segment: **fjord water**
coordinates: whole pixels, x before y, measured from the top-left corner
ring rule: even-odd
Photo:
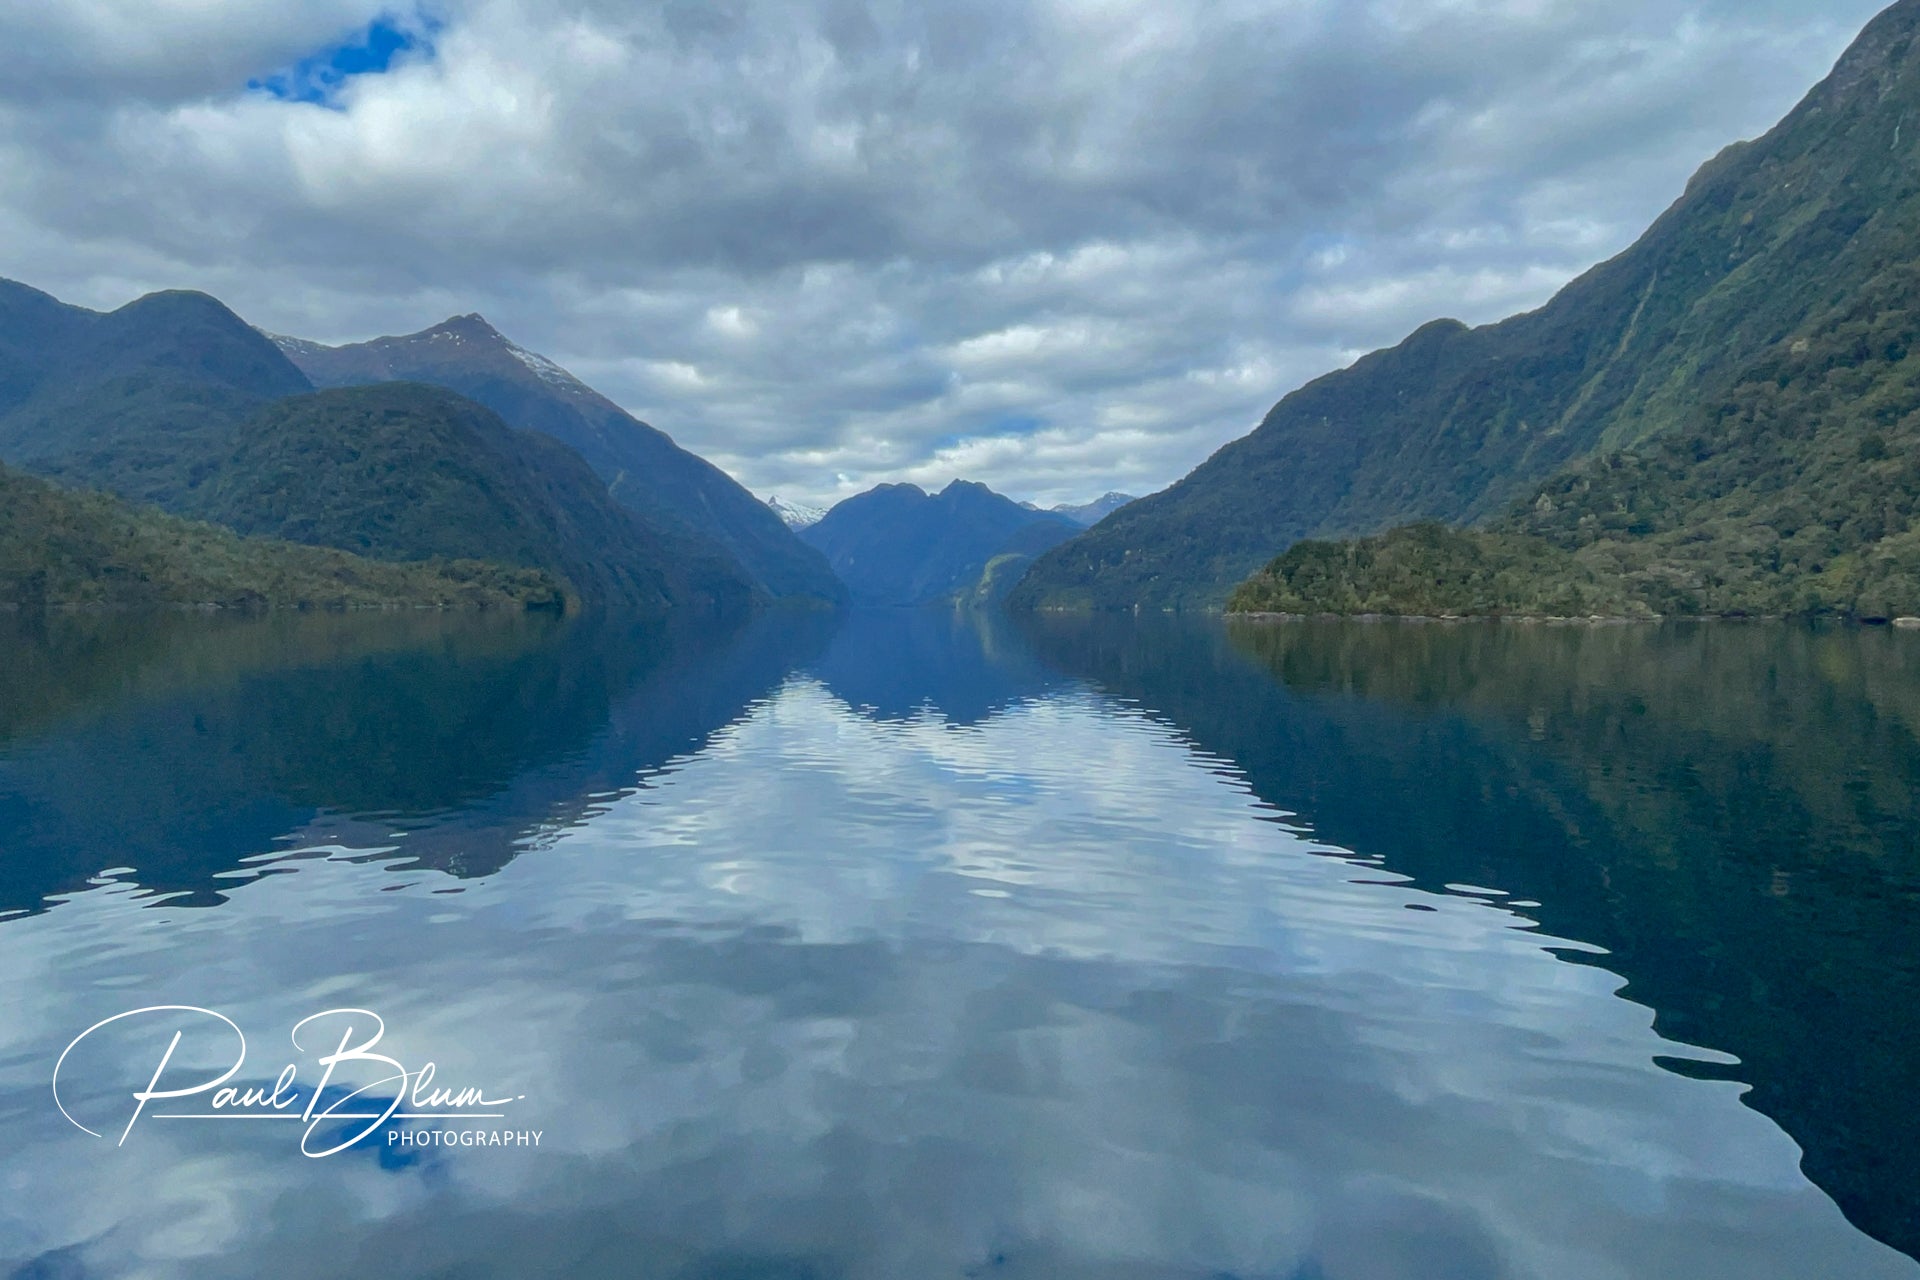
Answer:
[[[1294,1278],[1919,1276],[1920,1128],[1910,1114],[1920,1037],[1913,910],[1920,893],[1920,635],[1778,627],[1258,626],[1118,618],[1010,620],[899,612],[769,616],[727,633],[581,622],[443,618],[46,619],[0,638],[0,1268],[20,1276],[1290,1277]],[[297,1019],[336,1006],[379,1011],[394,1055],[512,1098],[511,1119],[446,1126],[541,1130],[538,1148],[365,1148],[308,1160],[282,1126],[142,1121],[115,1144],[164,1040],[65,1095],[104,1139],[69,1124],[48,1087],[62,1047],[100,1018],[160,1003],[215,1008],[247,1031],[248,1076],[272,1082]],[[226,1044],[182,1042],[183,1066],[222,1062]]]

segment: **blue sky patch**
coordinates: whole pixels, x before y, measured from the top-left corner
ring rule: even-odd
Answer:
[[[404,56],[432,57],[431,37],[441,24],[430,19],[402,20],[384,15],[350,38],[317,51],[272,74],[247,81],[249,90],[265,93],[282,100],[332,106],[341,87],[354,76],[383,73]]]
[[[1039,418],[1026,415],[1008,415],[997,419],[988,429],[988,434],[999,436],[1026,436],[1043,429],[1046,424]]]

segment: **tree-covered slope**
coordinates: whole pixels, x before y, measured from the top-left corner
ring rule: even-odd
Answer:
[[[308,380],[272,343],[207,294],[177,291],[151,294],[104,315],[73,307],[12,281],[0,281],[0,458],[72,484],[107,489],[134,499],[178,506],[185,491],[201,479],[234,425],[271,400],[311,389]]]
[[[1305,613],[1503,614],[1838,615],[1868,619],[1920,615],[1920,263],[1890,264],[1855,293],[1755,359],[1726,392],[1691,411],[1677,427],[1628,450],[1603,453],[1540,483],[1482,531],[1401,530],[1353,544],[1301,543],[1243,585],[1230,602],[1235,610]],[[1498,583],[1483,576],[1498,562]],[[1408,572],[1417,548],[1421,569]]]
[[[15,281],[0,279],[0,421],[33,392],[59,354],[78,345],[98,314],[62,302],[52,296]]]
[[[754,591],[731,562],[720,562],[649,529],[610,499],[603,483],[577,455],[550,438],[510,428],[489,410],[447,390],[414,384],[396,383],[312,393],[275,402],[240,427],[234,444],[191,498],[192,513],[246,533],[340,548],[386,561],[465,557],[551,571],[587,604],[660,611],[676,604],[731,611],[746,606]]]
[[[1242,585],[1229,597],[1229,612],[1304,615],[1462,617],[1476,616],[1609,617],[1651,616],[1651,611],[1614,576],[1604,575],[1567,552],[1541,540],[1422,522],[1370,537],[1340,542],[1304,539]]]
[[[342,551],[239,536],[229,530],[173,517],[102,494],[70,491],[0,465],[0,607],[92,606],[143,607],[172,605],[271,608],[437,607],[446,608],[551,608],[561,602],[560,584],[546,572],[466,560],[404,565],[375,562]]]
[[[717,467],[676,445],[669,436],[631,416],[556,364],[509,341],[479,315],[457,316],[419,333],[333,348],[286,337],[275,340],[317,386],[336,387],[399,380],[445,386],[487,406],[515,427],[548,435],[572,447],[602,476],[615,499],[658,527],[692,539],[711,539],[739,561],[768,595],[840,602],[846,593],[820,555],[795,537],[778,515]]]
[[[1078,532],[1079,526],[1066,517],[1027,508],[979,484],[957,480],[934,496],[910,484],[884,485],[841,502],[817,522],[802,530],[800,536],[820,551],[851,592],[855,603],[871,605],[914,605],[997,596],[1021,563]]]
[[[609,499],[606,485],[574,451],[552,436],[513,430],[485,408],[445,389],[393,384],[321,396],[276,343],[204,293],[155,293],[104,315],[70,306],[22,285],[0,281],[0,458],[74,487],[95,488],[251,533],[349,550],[383,560],[476,559],[547,571],[580,603],[652,610],[678,605],[733,611],[758,595],[744,568],[715,540],[649,524]]]
[[[1437,320],[1402,343],[1310,384],[1284,399],[1253,434],[1230,444],[1173,488],[1137,502],[1039,560],[1012,596],[1015,604],[1046,608],[1220,607],[1234,583],[1298,539],[1371,533],[1413,520],[1473,521],[1497,514],[1529,487],[1584,456],[1629,447],[1681,424],[1698,405],[1723,397],[1746,369],[1815,317],[1854,297],[1883,271],[1914,259],[1920,224],[1920,65],[1913,43],[1920,22],[1920,0],[1901,0],[1874,21],[1821,85],[1764,139],[1730,147],[1701,170],[1678,202],[1627,252],[1580,277],[1540,310],[1480,329]]]

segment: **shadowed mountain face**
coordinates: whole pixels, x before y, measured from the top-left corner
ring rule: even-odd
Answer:
[[[332,348],[288,337],[275,340],[317,386],[339,387],[395,380],[420,382],[449,388],[490,408],[512,426],[550,436],[577,451],[605,481],[615,499],[666,531],[713,541],[726,549],[770,596],[833,602],[845,600],[845,592],[819,555],[796,539],[777,514],[714,465],[674,444],[667,435],[639,421],[552,362],[512,343],[477,314],[454,318],[416,334]]]
[[[1911,1253],[1920,1251],[1920,1121],[1911,1104],[1911,1064],[1920,1048],[1912,922],[1920,897],[1920,709],[1920,638],[1882,630],[1681,625],[1605,628],[1339,623],[1268,624],[1042,615],[1018,619],[1042,660],[1174,725],[1200,752],[1231,762],[1261,799],[1329,845],[1379,855],[1382,867],[1426,887],[1483,886],[1502,892],[1551,934],[1605,948],[1594,960],[1628,980],[1622,994],[1649,1007],[1665,1036],[1737,1055],[1739,1066],[1683,1064],[1687,1074],[1729,1075],[1753,1086],[1747,1103],[1775,1119],[1805,1149],[1805,1169],[1864,1230]]]
[[[735,612],[749,605],[754,591],[733,563],[656,534],[610,500],[605,487],[577,455],[546,436],[514,430],[478,404],[441,388],[397,383],[315,393],[278,402],[243,425],[235,447],[190,499],[194,513],[245,533],[333,547],[388,560],[477,559],[549,571],[566,579],[585,604],[659,611],[675,606]]]
[[[71,306],[16,282],[0,281],[0,458],[70,484],[108,489],[130,498],[171,506],[202,477],[233,426],[267,402],[312,389],[308,380],[274,345],[215,299],[192,292],[157,292],[104,315]]]
[[[562,579],[574,602],[654,612],[677,606],[708,612],[738,611],[765,595],[726,548],[671,521],[661,529],[610,499],[606,485],[573,449],[547,434],[514,430],[485,407],[445,388],[401,384],[317,393],[277,345],[209,296],[191,293],[156,293],[106,315],[71,307],[23,285],[0,281],[0,458],[73,487],[97,488],[252,535],[339,549],[385,561],[470,561],[459,582],[386,583],[377,596],[445,600],[479,580],[488,594],[553,596]],[[12,557],[0,570],[14,578],[47,570],[67,598],[137,602],[115,575],[158,573],[152,599],[303,601],[358,598],[332,589],[338,574],[309,555],[298,566],[257,547],[194,533],[195,556],[218,563],[190,565],[153,537],[129,539],[134,524],[173,529],[142,515],[48,499],[40,506],[69,513],[68,525],[95,530],[86,549],[66,558]],[[552,575],[543,590],[524,570]]]
[[[1000,596],[1033,556],[1073,535],[1080,527],[1066,517],[1027,508],[979,484],[956,481],[934,496],[910,484],[884,485],[840,503],[799,535],[823,553],[859,604],[881,606],[918,605],[946,601],[980,602]]]
[[[1099,528],[1040,559],[1015,594],[1015,603],[1046,608],[1221,607],[1233,585],[1300,538],[1362,534],[1423,518],[1470,522],[1500,513],[1529,486],[1597,451],[1624,449],[1686,423],[1695,408],[1718,403],[1748,370],[1794,345],[1805,329],[1914,258],[1920,241],[1920,133],[1911,124],[1920,103],[1920,0],[1902,0],[1875,20],[1825,81],[1767,137],[1729,148],[1700,171],[1678,202],[1627,252],[1587,273],[1540,310],[1482,329],[1436,320],[1396,347],[1312,383],[1284,399],[1252,435],[1230,444],[1173,488],[1128,506]]]

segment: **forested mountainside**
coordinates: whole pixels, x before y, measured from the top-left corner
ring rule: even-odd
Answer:
[[[730,561],[707,559],[650,531],[613,502],[600,481],[578,456],[548,437],[512,429],[486,408],[444,389],[403,382],[312,393],[274,403],[241,426],[236,445],[193,496],[193,513],[246,533],[341,548],[379,559],[403,561],[463,557],[545,570],[566,581],[581,603],[659,611],[680,605],[723,611],[744,609],[754,590]]]
[[[210,296],[188,292],[155,293],[110,313],[91,313],[14,282],[0,282],[0,459],[78,489],[98,489],[178,515],[220,523],[241,533],[339,548],[378,560],[483,560],[504,571],[537,570],[572,604],[655,612],[680,607],[732,613],[766,597],[722,543],[672,526],[660,528],[611,500],[604,482],[570,447],[546,435],[514,430],[481,405],[442,388],[396,383],[319,393],[276,344]]]
[[[821,556],[794,536],[781,517],[716,466],[675,444],[669,436],[638,420],[555,363],[510,341],[478,314],[455,317],[418,333],[333,348],[289,337],[274,339],[318,387],[339,387],[398,380],[448,387],[488,407],[513,427],[548,435],[577,451],[603,479],[616,500],[662,531],[697,541],[710,539],[739,561],[756,584],[770,596],[832,604],[843,601],[847,594]]]
[[[1281,401],[1254,433],[1229,445],[1171,489],[1129,505],[1087,534],[1040,558],[1014,593],[1014,603],[1042,608],[1219,608],[1237,582],[1300,539],[1371,534],[1421,519],[1465,524],[1498,519],[1554,476],[1578,485],[1566,468],[1591,459],[1668,451],[1667,434],[1701,431],[1702,415],[1736,402],[1750,405],[1766,369],[1813,357],[1830,329],[1875,321],[1855,313],[1904,279],[1920,238],[1920,84],[1913,45],[1920,0],[1902,0],[1872,22],[1829,77],[1765,138],[1732,146],[1700,170],[1678,202],[1629,250],[1578,278],[1542,309],[1479,329],[1436,320],[1401,344],[1313,382]]]
[[[560,583],[546,572],[463,560],[413,564],[380,563],[337,550],[241,536],[227,529],[174,517],[100,493],[72,492],[0,464],[0,607],[102,606],[106,607],[207,606],[234,608],[559,608],[564,598]]]

